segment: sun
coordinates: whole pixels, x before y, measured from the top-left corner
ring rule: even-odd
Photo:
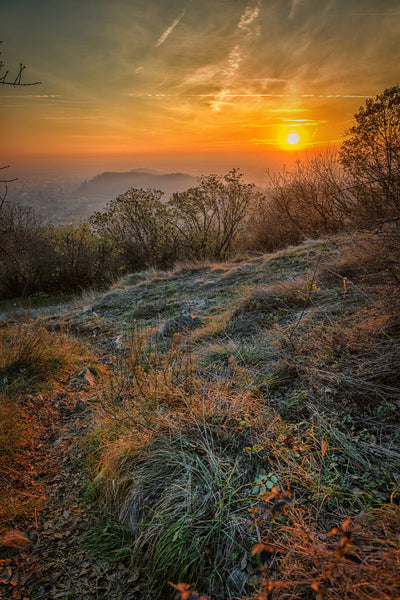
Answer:
[[[300,138],[298,134],[296,133],[289,133],[287,137],[287,143],[291,145],[297,145],[300,140]]]

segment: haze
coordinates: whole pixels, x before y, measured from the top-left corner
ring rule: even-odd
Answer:
[[[17,88],[3,86],[0,90],[0,104],[2,127],[1,164],[12,164],[14,169],[48,170],[55,169],[87,175],[107,169],[130,169],[139,167],[185,171],[195,174],[241,167],[252,180],[260,181],[265,170],[293,162],[305,152],[313,152],[339,143],[357,108],[370,98],[398,81],[400,25],[400,7],[395,0],[218,0],[71,0],[67,2],[19,0],[1,0],[2,58],[10,72],[17,69],[20,61],[27,65],[24,81],[42,81],[40,86]]]

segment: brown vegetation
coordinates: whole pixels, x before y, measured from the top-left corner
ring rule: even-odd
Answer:
[[[379,144],[381,129],[372,127],[384,114],[397,115],[400,93],[393,87],[361,110],[341,157],[346,173],[339,171],[335,157],[317,158],[291,172],[272,177],[268,200],[259,197],[234,171],[224,177],[210,176],[166,206],[157,192],[129,190],[88,223],[62,229],[45,226],[28,210],[1,205],[0,280],[5,292],[55,289],[63,280],[67,289],[77,289],[88,272],[94,285],[131,266],[149,270],[129,275],[89,307],[76,305],[61,318],[15,323],[5,320],[0,326],[0,460],[6,493],[2,507],[3,551],[0,575],[12,598],[24,588],[34,597],[95,598],[164,598],[169,594],[180,600],[242,598],[255,600],[389,598],[398,597],[400,459],[399,436],[400,371],[399,336],[398,171],[384,171],[397,165],[397,145],[389,146],[390,165],[378,154],[381,178],[372,179],[371,170],[360,171],[360,160],[370,160],[362,136],[364,126]],[[57,549],[44,549],[58,575],[40,574],[21,584],[19,556],[44,547],[20,530],[45,526],[39,516],[48,491],[44,485],[56,470],[64,438],[72,449],[80,420],[71,404],[80,385],[89,385],[96,424],[84,440],[78,466],[82,483],[82,459],[86,466],[86,485],[74,491],[73,511],[84,517],[84,525],[70,542],[70,513],[61,497],[54,547],[68,548],[68,575],[62,575]],[[97,386],[87,353],[71,334],[86,338],[110,367],[110,377]],[[161,322],[181,315],[184,309],[196,323],[196,330],[182,327],[163,336]],[[241,261],[211,263],[233,255],[238,249],[259,251]],[[22,233],[38,251],[31,257],[21,245]],[[31,465],[45,454],[47,476]],[[53,440],[63,429],[65,416],[75,432]],[[107,582],[95,574],[99,560],[106,566]],[[291,242],[302,243],[271,254],[259,254]],[[50,266],[46,275],[41,259],[44,255]],[[247,233],[257,232],[251,243]]]

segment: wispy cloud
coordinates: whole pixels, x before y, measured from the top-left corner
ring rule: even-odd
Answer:
[[[232,105],[232,102],[229,102],[225,99],[232,97],[229,93],[229,90],[222,90],[217,94],[215,95],[213,100],[211,103],[211,107],[214,112],[218,112],[220,111],[222,106],[231,105]]]
[[[235,45],[230,52],[225,65],[222,69],[222,76],[224,81],[228,86],[233,82],[243,60],[243,39],[242,42]],[[237,26],[239,30],[246,33],[246,38],[251,38],[254,31],[254,24],[259,16],[261,0],[257,0],[256,4],[247,6],[241,16]],[[227,97],[232,97],[229,90],[226,86],[216,94],[214,101],[211,104],[211,109],[215,112],[219,112],[222,106],[230,103],[225,101]]]
[[[162,35],[161,35],[156,44],[155,47],[158,47],[162,45],[180,22],[185,15],[186,13],[186,7],[181,13],[174,21],[170,27],[166,29]]]
[[[5,95],[1,97],[6,98],[26,98],[33,99],[31,98],[42,99],[48,99],[52,100],[61,97],[61,95],[55,94],[45,94],[39,95],[29,94],[21,95],[15,94],[11,94],[13,95]]]
[[[232,77],[239,68],[241,63],[243,59],[240,46],[236,45],[231,51],[228,57],[227,63],[227,67],[224,71],[224,75],[228,77]]]
[[[304,119],[282,119],[282,123],[284,127],[288,127],[290,128],[297,125],[303,127],[317,127],[318,125],[322,125],[327,123],[327,121],[323,119],[308,119],[310,120]]]
[[[240,19],[238,24],[238,28],[246,31],[248,35],[251,35],[251,26],[254,21],[259,17],[260,6],[261,4],[261,0],[258,1],[254,7],[248,6],[246,8]]]
[[[100,116],[83,115],[71,116],[64,115],[60,116],[46,116],[45,118],[48,120],[99,120],[104,118]]]

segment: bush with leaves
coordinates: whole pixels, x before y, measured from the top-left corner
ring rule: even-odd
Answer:
[[[347,132],[348,136],[342,145],[340,152],[341,163],[350,175],[358,201],[357,208],[362,217],[369,219],[393,218],[399,216],[400,206],[400,87],[398,85],[386,89],[374,99],[370,98],[366,100],[365,107],[360,107],[354,117],[355,123]]]
[[[53,289],[69,292],[83,289],[93,286],[100,286],[111,282],[118,274],[118,264],[113,253],[111,240],[96,235],[87,222],[82,223],[53,227],[49,225],[49,234],[51,246],[48,259],[51,265],[49,286]]]
[[[255,205],[260,196],[253,184],[247,184],[242,181],[242,175],[236,168],[223,176],[211,174],[199,178],[199,185],[184,192],[174,194],[169,203],[172,213],[174,226],[178,229],[182,243],[181,247],[185,257],[202,259],[206,258],[223,259],[230,255],[236,247],[240,237],[244,231],[251,207]]]
[[[351,179],[352,190],[356,200],[353,220],[360,226],[370,228],[370,236],[359,250],[359,254],[364,254],[374,259],[377,267],[390,273],[395,282],[400,285],[400,86],[396,85],[385,90],[374,99],[369,98],[355,115],[355,123],[348,131],[348,138],[344,141],[340,153],[341,163]]]
[[[125,193],[108,203],[104,210],[95,212],[89,221],[94,229],[103,240],[111,240],[115,252],[118,256],[118,261],[123,268],[134,270],[151,265],[163,266],[173,261],[176,254],[176,236],[173,228],[170,223],[169,214],[165,205],[161,200],[164,193],[158,190],[132,188]]]

